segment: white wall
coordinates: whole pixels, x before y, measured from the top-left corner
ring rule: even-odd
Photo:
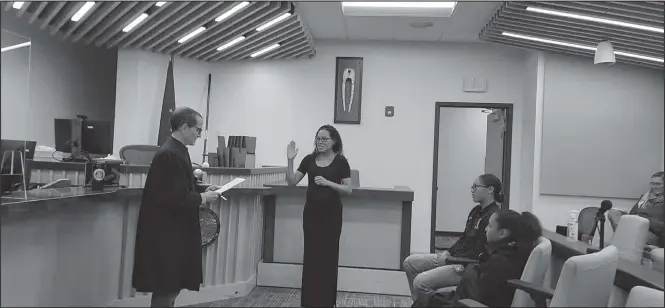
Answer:
[[[435,102],[469,102],[514,103],[512,181],[520,184],[521,168],[522,96],[524,76],[524,53],[516,49],[503,48],[482,44],[368,43],[317,42],[317,57],[310,60],[288,61],[224,63],[214,66],[211,111],[211,133],[227,135],[232,134],[257,136],[257,164],[285,165],[285,144],[294,139],[300,148],[300,157],[311,151],[315,132],[319,126],[333,122],[333,111],[335,57],[342,56],[364,57],[364,71],[361,125],[336,125],[344,139],[345,151],[352,168],[360,170],[363,186],[391,187],[395,185],[407,185],[416,192],[413,205],[412,250],[429,251],[434,115]],[[484,77],[488,79],[488,93],[466,93],[462,91],[462,80],[464,76]],[[518,184],[513,188],[511,204],[519,208],[520,188]],[[395,117],[384,118],[385,105],[395,106]]]
[[[534,153],[533,176],[533,211],[541,220],[544,227],[553,230],[558,225],[565,225],[567,217],[571,210],[580,210],[585,207],[598,206],[602,200],[607,199],[612,200],[614,208],[629,210],[634,204],[639,196],[629,199],[600,197],[579,197],[555,195],[541,195],[541,176],[540,172],[541,166],[543,113],[548,111],[543,98],[543,94],[548,88],[554,88],[559,85],[551,85],[559,80],[544,80],[545,71],[555,66],[564,66],[568,68],[568,75],[561,78],[577,79],[581,82],[590,78],[598,78],[599,70],[593,66],[592,62],[558,55],[538,53],[527,61],[534,61],[537,65],[531,65],[530,69],[537,70],[531,73],[535,75],[537,84],[535,93],[531,93],[535,98]],[[640,79],[647,75],[654,75],[652,70],[642,69],[618,64],[614,67],[604,69],[600,71],[607,74],[613,74],[612,79],[623,79],[624,83],[628,83],[639,74]],[[659,132],[644,131],[644,136],[650,136],[655,140],[654,134]],[[606,237],[610,238],[612,233],[607,222],[606,228],[607,232]],[[648,176],[643,180],[644,190],[648,189]],[[607,136],[602,135],[597,138],[617,138],[608,132]],[[593,125],[600,122],[590,119],[587,125]],[[641,104],[640,100],[630,101],[631,104]],[[615,174],[617,180],[621,180],[621,174]],[[662,89],[655,88],[654,91],[662,93]],[[631,92],[632,88],[627,88],[623,90]],[[525,124],[525,135],[529,128]],[[663,157],[661,153],[653,153],[657,155]],[[660,114],[662,114],[662,106],[660,106]],[[654,108],[654,112],[658,112],[658,108]],[[613,86],[608,82],[607,87]],[[577,63],[576,67],[570,63]],[[579,108],[586,108],[582,104]]]
[[[442,107],[440,113],[438,169],[437,184],[438,188],[436,209],[436,231],[457,232],[463,232],[466,224],[466,218],[469,212],[475,205],[472,200],[470,188],[475,178],[484,173],[485,167],[488,115],[477,108],[466,108]]]
[[[191,106],[203,112],[205,107],[205,87],[207,71],[212,71],[210,135],[257,135],[257,165],[284,165],[285,147],[288,141],[295,140],[300,148],[300,158],[311,150],[315,130],[321,125],[333,122],[333,109],[335,56],[364,56],[364,77],[361,125],[335,125],[341,132],[352,168],[360,170],[363,186],[380,186],[406,185],[415,190],[412,230],[412,251],[427,251],[429,246],[434,112],[435,101],[515,103],[513,132],[511,207],[519,211],[532,211],[540,217],[544,227],[553,230],[557,224],[564,224],[569,210],[598,205],[603,198],[593,198],[540,195],[540,159],[542,152],[542,137],[543,95],[548,83],[544,79],[546,66],[559,61],[582,61],[578,59],[515,49],[485,45],[354,42],[317,42],[317,57],[310,60],[290,61],[253,61],[212,64],[176,59],[175,80],[177,104]],[[116,144],[155,143],[168,60],[165,56],[136,51],[120,51],[118,61]],[[462,92],[462,79],[466,76],[488,77],[489,87],[487,93],[474,94]],[[585,71],[594,67],[586,60],[568,78],[587,79]],[[627,209],[635,203],[633,199],[612,199],[615,207]],[[396,115],[392,118],[383,117],[383,110],[386,105],[395,106]],[[194,161],[199,161],[201,151],[191,150]],[[217,147],[216,138],[210,138],[209,148]],[[618,63],[616,69],[620,74],[621,68]]]
[[[560,195],[613,197],[618,198],[636,198],[646,191],[649,177],[660,167],[662,159],[660,142],[663,138],[662,129],[664,125],[664,104],[663,71],[619,64],[610,67],[593,65],[584,58],[561,56],[546,57],[545,77],[541,173],[541,193]]]
[[[117,54],[115,50],[68,42],[39,29],[38,22],[30,25],[26,18],[18,19],[13,10],[8,12],[2,11],[1,16],[2,28],[32,39],[30,63],[30,90],[28,95],[26,78],[28,58],[28,48],[2,53],[2,138],[24,138],[37,141],[41,145],[54,146],[54,118],[75,118],[79,114],[87,115],[91,120],[113,120],[114,113]]]
[[[114,152],[117,156],[122,146],[134,144],[147,144],[156,145],[160,122],[162,102],[164,93],[169,56],[156,54],[137,50],[126,49],[118,52],[117,84],[115,114]],[[193,108],[205,116],[209,67],[207,63],[185,59],[174,58],[174,78],[176,106],[185,106]],[[200,163],[202,159],[203,139],[200,139],[195,146],[189,148],[190,156],[193,162]]]

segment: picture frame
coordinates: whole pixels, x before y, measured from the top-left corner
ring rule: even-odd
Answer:
[[[336,57],[335,84],[334,115],[334,123],[339,124],[361,124],[363,62],[363,57]]]

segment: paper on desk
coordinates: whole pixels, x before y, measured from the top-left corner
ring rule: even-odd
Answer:
[[[236,186],[246,180],[243,178],[236,178],[231,181],[225,184],[215,191],[220,194]]]

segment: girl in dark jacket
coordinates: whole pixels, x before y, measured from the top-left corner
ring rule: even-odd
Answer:
[[[472,299],[490,307],[510,307],[516,290],[508,285],[507,281],[513,279],[520,279],[524,268],[531,252],[537,243],[542,231],[540,223],[537,217],[529,212],[518,213],[511,210],[494,213],[490,218],[486,231],[488,253],[479,255],[479,264],[469,266],[457,287],[452,304],[461,299]]]

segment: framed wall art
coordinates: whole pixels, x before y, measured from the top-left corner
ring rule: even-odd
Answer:
[[[363,65],[363,58],[359,57],[336,57],[336,63],[335,80],[334,123],[347,124],[360,124],[361,120],[362,87]]]

